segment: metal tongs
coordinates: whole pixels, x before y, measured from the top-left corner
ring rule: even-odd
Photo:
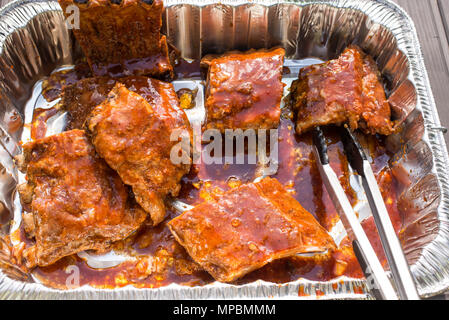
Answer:
[[[370,164],[364,152],[353,133],[347,128],[343,129],[342,137],[346,155],[351,166],[361,177],[362,182],[387,259],[398,294],[397,294],[392,285],[365,233],[342,187],[336,174],[330,166],[327,151],[327,146],[323,132],[318,126],[314,132],[314,142],[319,170],[324,183],[337,211],[348,234],[353,243],[354,251],[364,272],[367,279],[372,279],[374,284],[373,293],[377,298],[389,300],[419,300],[419,296],[407,262],[394,229]]]

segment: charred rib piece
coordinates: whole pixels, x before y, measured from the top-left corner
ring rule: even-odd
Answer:
[[[85,3],[72,0],[58,0],[67,18],[71,12],[66,12],[67,6],[76,5],[80,11],[80,28],[73,31],[87,58],[94,75],[101,76],[121,77],[131,75],[148,75],[160,78],[173,75],[173,69],[170,61],[166,37],[159,34],[162,24],[163,0],[156,0],[151,3],[135,0],[123,1],[117,4],[107,0],[92,0]]]
[[[245,53],[228,53],[221,57],[209,60],[206,56],[203,62],[209,65],[206,94],[206,106],[207,116],[206,129],[217,129],[223,132],[226,129],[265,129],[278,128],[280,117],[280,104],[283,93],[282,72],[285,50],[281,49],[252,51]]]
[[[230,191],[223,195],[220,201],[211,200],[203,203],[177,217],[169,222],[169,227],[178,242],[184,246],[193,259],[212,275],[216,280],[224,282],[231,282],[254,270],[274,260],[291,256],[300,253],[321,252],[335,247],[333,240],[311,215],[290,195],[276,179],[266,178],[259,182],[243,185]]]
[[[124,239],[137,230],[144,221],[147,215],[129,195],[129,191],[114,171],[109,168],[103,160],[96,155],[94,148],[81,130],[72,130],[28,143],[23,146],[24,152],[21,165],[27,176],[28,182],[18,188],[24,208],[31,211],[22,217],[28,236],[35,237],[35,245],[25,250],[24,256],[28,267],[50,265],[65,256],[89,249],[105,251],[112,242]]]
[[[172,148],[177,142],[170,141],[171,132],[178,129],[190,134],[190,127],[185,113],[179,108],[179,104],[174,108],[169,104],[150,104],[140,95],[127,89],[123,84],[117,83],[104,102],[96,107],[87,121],[88,130],[92,133],[92,141],[99,155],[104,158],[111,168],[117,171],[124,183],[132,187],[138,203],[151,215],[154,225],[159,223],[165,218],[165,211],[164,198],[169,194],[176,196],[180,189],[180,178],[190,170],[190,164],[176,163],[170,158]],[[183,147],[190,148],[190,144]]]
[[[357,46],[350,46],[343,52],[339,58],[322,64],[314,65],[302,69],[299,78],[292,85],[291,91],[293,102],[293,106],[297,113],[297,133],[301,134],[317,126],[332,124],[340,125],[346,123],[354,130],[359,128],[368,134],[378,134],[388,135],[392,133],[394,124],[391,120],[391,112],[376,64],[372,58],[366,55]]]
[[[170,106],[182,116],[185,113],[178,109],[179,102],[175,91],[172,84],[143,76],[131,76],[118,79],[119,80],[107,77],[96,77],[83,79],[72,85],[64,87],[61,103],[62,109],[68,111],[69,114],[66,129],[82,129],[86,119],[93,109],[107,98],[108,94],[112,89],[118,80],[130,90],[139,94],[159,111],[165,112],[165,106]]]

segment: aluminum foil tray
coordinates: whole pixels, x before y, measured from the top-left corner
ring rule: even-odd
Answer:
[[[324,60],[334,58],[350,43],[356,43],[375,58],[386,82],[393,113],[402,123],[399,133],[387,138],[387,148],[397,155],[391,165],[394,173],[402,186],[398,204],[405,214],[404,229],[400,236],[420,294],[425,298],[449,289],[449,179],[447,171],[449,160],[443,134],[413,22],[403,10],[388,0],[327,0],[323,1],[225,0],[219,1],[165,0],[166,11],[164,17],[163,31],[185,58],[197,59],[209,53],[220,53],[234,49],[242,50],[278,46],[285,47],[287,55],[286,63],[293,70],[299,59],[314,57]],[[72,63],[80,54],[79,47],[65,24],[61,9],[56,1],[19,0],[8,4],[0,12],[0,235],[7,234],[20,214],[16,187],[20,177],[11,158],[21,152],[19,142],[23,137],[23,125],[29,117],[30,103],[36,93],[35,83],[60,66]],[[87,286],[72,290],[55,290],[36,283],[20,281],[0,270],[0,298],[81,299],[210,299],[233,298],[363,299],[370,298],[365,281],[343,277],[327,282],[318,282],[302,279],[282,285],[260,281],[240,286],[216,283],[200,287],[186,287],[174,284],[156,289],[140,289],[130,286],[118,289],[97,289]],[[0,241],[0,261],[7,261],[10,253]]]

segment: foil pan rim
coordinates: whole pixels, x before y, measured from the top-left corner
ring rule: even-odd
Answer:
[[[419,101],[418,108],[422,113],[425,121],[425,141],[430,144],[434,160],[433,173],[437,175],[442,193],[438,213],[440,228],[437,238],[424,248],[420,258],[412,267],[412,272],[417,279],[423,281],[424,285],[419,284],[420,295],[424,297],[435,295],[446,291],[449,287],[449,224],[443,223],[449,221],[449,192],[448,175],[445,170],[449,164],[449,159],[442,132],[438,130],[440,123],[437,112],[415,27],[412,20],[404,10],[389,0],[366,0],[362,1],[344,0],[315,1],[311,0],[294,1],[264,0],[245,1],[241,0],[222,0],[219,4],[236,6],[247,4],[257,4],[269,6],[281,3],[288,3],[303,6],[311,4],[325,4],[336,7],[355,9],[364,12],[375,5],[383,7],[378,10],[388,10],[388,18],[400,20],[392,24],[386,23],[384,11],[380,18],[369,16],[375,23],[386,24],[398,41],[398,48],[406,54],[411,63],[409,78],[417,88]],[[366,281],[342,277],[328,282],[319,282],[302,279],[282,285],[260,281],[245,285],[238,286],[216,283],[200,287],[186,287],[175,284],[155,289],[138,289],[130,285],[123,288],[113,289],[97,289],[85,286],[74,290],[61,290],[49,288],[39,284],[22,282],[11,279],[0,270],[0,298],[9,299],[84,299],[100,298],[133,299],[209,299],[241,297],[252,298],[288,298],[355,299],[366,299],[372,297],[365,291]],[[3,43],[12,32],[23,27],[36,15],[50,11],[60,11],[57,1],[27,0],[15,0],[0,10],[0,54],[3,50]],[[436,273],[426,261],[440,252],[446,252],[442,259],[446,258],[446,264],[439,267],[446,272],[437,278],[432,276]],[[202,7],[217,2],[210,0],[203,1],[185,0],[165,0],[166,7],[181,4],[189,4]],[[325,296],[316,296],[317,291],[325,292]],[[300,289],[309,296],[299,296]],[[259,296],[254,296],[253,292],[259,292]],[[441,247],[446,249],[441,251]]]
[[[32,18],[37,15],[47,11],[57,11],[62,10],[56,1],[28,0],[14,0],[0,9],[0,54],[3,50],[3,43],[9,35],[17,29],[25,27]],[[24,8],[30,9],[26,11],[23,11]],[[12,24],[16,22],[16,25]]]
[[[329,300],[370,300],[374,298],[366,290],[366,284],[365,280],[352,279],[347,277],[340,277],[327,282],[310,281],[302,278],[290,283],[279,284],[258,280],[252,283],[243,285],[235,285],[216,282],[202,286],[188,287],[177,284],[171,284],[167,286],[158,288],[137,288],[131,285],[119,288],[109,289],[94,288],[87,285],[72,290],[62,290],[50,288],[37,283],[25,283],[13,280],[0,273],[0,299],[32,299],[71,300],[84,299],[157,300],[207,300],[243,298],[248,299],[289,299],[308,300],[312,299]]]
[[[434,164],[432,171],[436,174],[441,190],[441,199],[438,208],[438,215],[440,223],[438,235],[430,244],[425,247],[419,259],[411,268],[414,277],[424,279],[431,285],[419,287],[419,294],[423,297],[429,297],[445,293],[449,288],[449,257],[448,253],[449,243],[449,203],[449,176],[447,170],[449,162],[448,150],[445,141],[440,121],[427,70],[425,66],[421,47],[414,22],[408,14],[398,5],[388,0],[382,0],[382,2],[391,3],[408,21],[408,25],[402,24],[401,28],[412,36],[414,45],[408,45],[402,49],[407,55],[411,63],[409,78],[414,83],[419,100],[418,108],[422,111],[426,133],[425,131],[424,139],[430,146],[432,151]],[[434,255],[446,251],[445,258],[441,257],[445,261],[445,265],[440,265],[438,270],[428,270],[431,264],[427,262]],[[434,271],[444,272],[444,275],[439,274],[439,279],[432,277],[436,274]],[[422,92],[425,87],[426,93]]]

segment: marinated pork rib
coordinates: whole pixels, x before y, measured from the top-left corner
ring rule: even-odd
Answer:
[[[206,94],[206,108],[207,116],[206,129],[217,129],[223,132],[227,129],[266,129],[277,128],[280,120],[280,105],[283,94],[282,72],[285,50],[280,48],[272,50],[261,50],[244,53],[228,53],[221,57],[206,61],[209,66]]]
[[[173,74],[173,69],[169,59],[168,48],[165,36],[161,36],[160,31],[162,25],[163,1],[159,0],[150,1],[142,0],[111,1],[107,0],[87,0],[83,1],[71,0],[58,0],[64,13],[69,20],[73,10],[66,11],[68,6],[77,6],[79,10],[79,29],[73,28],[75,36],[84,52],[95,76],[107,75],[115,77],[120,77],[130,75],[146,75],[160,77]]]
[[[54,72],[47,78],[42,82],[42,94],[45,99],[49,102],[53,101],[60,97],[62,93],[64,87],[72,85],[83,79],[91,76],[91,70],[88,63],[85,62],[76,64],[73,68],[69,69],[65,69],[58,71]]]
[[[95,77],[83,79],[72,85],[64,87],[61,102],[62,109],[68,111],[67,125],[65,129],[82,129],[86,119],[93,109],[107,98],[108,94],[112,89],[118,80],[121,83],[130,90],[139,94],[151,104],[155,106],[158,111],[165,112],[165,106],[171,106],[179,112],[179,116],[183,116],[184,112],[180,110],[177,95],[172,84],[143,76],[128,76],[117,80],[109,77]]]
[[[24,256],[28,267],[49,265],[64,257],[81,251],[90,249],[103,251],[113,242],[126,238],[140,227],[147,215],[129,195],[129,191],[120,178],[97,154],[82,130],[72,130],[31,142],[23,146],[24,153],[20,165],[27,175],[27,183],[20,186],[19,191],[24,208],[31,211],[23,216],[24,227],[28,235],[35,238],[35,245],[25,251]]]
[[[174,108],[169,104],[150,104],[140,95],[127,89],[123,84],[117,83],[104,102],[96,107],[87,120],[88,129],[92,134],[92,141],[97,151],[113,169],[117,171],[124,183],[131,186],[134,192],[137,202],[151,215],[154,225],[158,224],[164,219],[165,213],[164,198],[169,194],[176,196],[180,189],[180,181],[183,175],[189,172],[191,164],[176,164],[170,157],[172,147],[178,142],[170,141],[170,137],[173,130],[185,130],[186,133],[190,133],[190,127],[185,113],[180,109]],[[182,147],[190,148],[190,145]]]
[[[243,185],[224,194],[219,201],[211,200],[203,203],[175,218],[168,223],[169,227],[178,242],[184,246],[193,259],[212,275],[216,280],[224,282],[231,282],[254,270],[274,260],[302,253],[321,252],[335,247],[333,240],[309,212],[304,209],[284,188],[276,179],[266,178],[259,182]]]
[[[388,135],[393,133],[393,123],[391,119],[391,110],[384,91],[376,64],[372,58],[366,55],[357,46],[350,46],[343,52],[339,58],[322,64],[309,66],[301,70],[299,78],[292,84],[291,91],[294,107],[297,113],[297,133],[301,134],[317,126],[332,124],[340,125],[346,123],[354,130],[359,128],[368,134],[378,134]]]

